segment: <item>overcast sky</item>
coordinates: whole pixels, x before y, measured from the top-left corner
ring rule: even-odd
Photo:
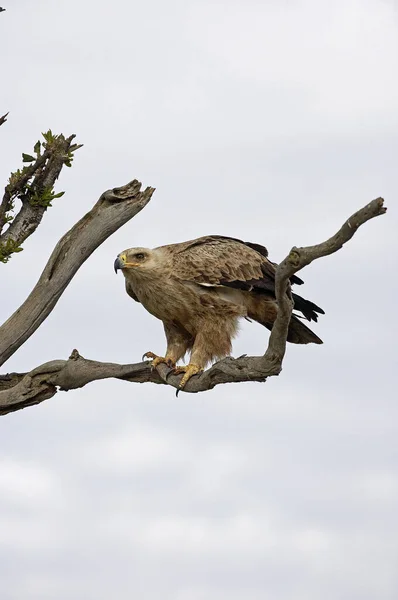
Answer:
[[[0,419],[0,600],[160,600],[395,600],[398,596],[398,464],[396,380],[397,286],[398,4],[392,0],[179,0],[135,2],[116,0],[1,0],[7,10],[0,15],[1,74],[0,113],[11,112],[0,133],[0,174],[2,183],[21,163],[21,152],[29,152],[43,130],[75,134],[84,147],[76,155],[74,166],[62,173],[57,190],[65,190],[23,251],[2,267],[0,317],[5,320],[25,298],[36,281],[55,243],[93,204],[103,191],[135,178],[157,189],[149,206],[99,248],[78,273],[45,323],[1,370],[25,371],[54,358],[67,358],[74,347],[90,359],[137,363],[144,351],[164,352],[163,325],[125,294],[123,278],[113,273],[114,256],[127,246],[158,246],[216,232],[267,245],[272,260],[280,261],[293,245],[317,243],[332,234],[352,212],[379,195],[385,197],[389,214],[366,224],[342,251],[312,265],[300,274],[306,282],[302,292],[327,311],[316,327],[324,346],[289,346],[282,374],[264,384],[225,385],[199,395],[180,394],[177,400],[171,387],[101,381]],[[269,334],[260,325],[244,323],[233,355],[263,353]]]

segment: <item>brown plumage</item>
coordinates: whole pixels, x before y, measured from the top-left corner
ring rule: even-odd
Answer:
[[[176,371],[186,373],[179,384],[182,388],[191,376],[203,370],[209,362],[229,355],[231,351],[231,341],[237,331],[239,318],[245,317],[254,320],[271,330],[277,314],[274,284],[276,265],[269,260],[267,250],[262,246],[223,236],[208,236],[185,242],[159,247],[154,249],[140,248],[129,249],[119,254],[115,262],[115,270],[122,269],[125,279],[127,293],[163,322],[167,341],[166,357],[160,357],[150,352],[146,355],[154,359],[154,365],[165,362],[174,367],[187,351],[191,351],[190,364],[186,367],[177,367]],[[296,316],[292,315],[287,338],[289,342],[302,344],[323,342]],[[301,312],[305,319],[317,321],[318,313],[325,313],[321,308],[297,295],[292,293],[296,310]],[[300,277],[292,276],[291,283],[302,284]]]

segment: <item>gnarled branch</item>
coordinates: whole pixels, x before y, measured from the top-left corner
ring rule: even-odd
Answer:
[[[289,278],[296,272],[313,261],[337,251],[352,237],[357,229],[367,221],[386,212],[382,198],[378,198],[351,216],[336,234],[327,241],[314,246],[293,249],[277,268],[276,275],[276,295],[279,307],[278,315],[271,333],[267,350],[263,356],[255,357],[226,358],[215,364],[201,375],[192,377],[183,390],[192,393],[209,390],[222,383],[234,383],[248,381],[264,382],[268,377],[277,375],[281,372],[283,359],[285,353],[287,333],[292,311],[292,302],[286,292]],[[0,377],[0,415],[39,403],[55,395],[58,390],[69,390],[79,388],[92,381],[111,377],[137,383],[151,382],[170,385],[177,389],[181,376],[175,375],[166,365],[162,364],[153,370],[149,362],[126,365],[103,363],[85,359],[75,349],[68,360],[57,360],[46,363],[26,374],[11,373]]]
[[[151,198],[155,188],[148,187],[141,193],[141,183],[135,180],[126,185],[103,193],[94,207],[63,236],[54,249],[36,285],[24,303],[16,311],[0,328],[0,366],[34,333],[34,332],[51,312],[69,283],[77,271],[97,247],[101,245],[107,238],[144,208]]]

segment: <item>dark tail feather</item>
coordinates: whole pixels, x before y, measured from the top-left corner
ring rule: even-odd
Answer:
[[[323,342],[316,334],[299,319],[294,315],[292,315],[290,323],[288,332],[287,341],[292,343],[299,344],[307,344],[309,343],[322,344]]]
[[[318,315],[317,313],[321,314],[325,314],[323,309],[322,309],[315,304],[309,301],[294,293],[292,293],[292,297],[294,301],[294,309],[301,312],[307,320],[312,321],[310,320],[318,321]]]
[[[298,318],[294,315],[292,315],[289,327],[287,339],[288,342],[298,344],[309,344],[307,343],[323,344],[323,341],[308,327]],[[272,330],[273,323],[260,322],[260,323],[268,329]]]

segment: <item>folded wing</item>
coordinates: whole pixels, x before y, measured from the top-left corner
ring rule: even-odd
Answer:
[[[269,260],[266,248],[257,244],[221,236],[207,236],[181,244],[176,245],[176,251],[173,257],[173,274],[180,279],[193,282],[205,286],[223,286],[230,287],[259,294],[265,294],[275,298],[275,274],[277,265]],[[296,310],[300,311],[307,320],[317,320],[317,313],[324,313],[323,309],[293,293]],[[302,280],[296,276],[291,277],[291,283],[302,284]]]

